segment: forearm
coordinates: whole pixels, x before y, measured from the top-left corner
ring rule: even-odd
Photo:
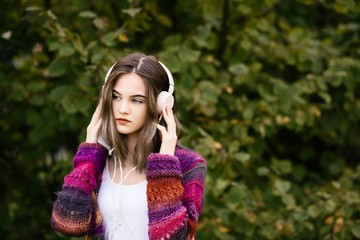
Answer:
[[[74,166],[73,171],[64,178],[64,183],[61,191],[57,194],[57,198],[54,203],[51,220],[52,227],[57,231],[67,236],[81,236],[87,234],[93,223],[92,215],[94,210],[92,196],[94,189],[98,186],[100,177],[107,155],[107,150],[97,144],[81,143],[73,160]]]
[[[74,168],[72,172],[65,177],[64,180],[63,188],[75,188],[84,192],[90,195],[97,186],[99,181],[99,176],[101,175],[105,162],[107,158],[107,150],[102,145],[94,143],[81,143],[75,156],[73,160],[73,164]]]
[[[148,158],[147,174],[148,184],[148,195],[149,213],[150,225],[149,223],[151,237],[157,239],[169,235],[171,239],[186,239],[195,235],[198,217],[202,209],[203,190],[203,186],[205,175],[205,164],[193,167],[189,171],[182,174],[180,163],[178,157],[169,155],[159,154],[151,154]],[[200,181],[195,180],[199,175]]]

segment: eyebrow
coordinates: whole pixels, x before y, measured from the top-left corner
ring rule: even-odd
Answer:
[[[145,96],[141,94],[134,94],[136,95],[131,95],[132,98],[139,97],[146,99],[146,96]],[[122,94],[118,92],[114,89],[113,88],[113,93],[115,93],[119,95],[123,95]]]

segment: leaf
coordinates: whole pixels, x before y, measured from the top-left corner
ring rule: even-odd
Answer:
[[[336,202],[332,199],[328,199],[325,203],[324,207],[325,207],[326,210],[330,213],[334,212],[336,208]]]
[[[139,13],[141,12],[142,8],[132,8],[128,9],[124,9],[121,11],[129,15],[133,18],[134,17]]]
[[[237,75],[244,76],[248,75],[249,71],[248,67],[245,64],[239,63],[235,64],[234,64],[229,67],[229,71],[234,74]]]
[[[310,217],[315,218],[316,218],[320,215],[321,211],[320,207],[318,205],[312,204],[314,205],[310,205],[307,210],[308,213]]]
[[[73,46],[76,51],[77,51],[81,54],[83,55],[87,55],[87,51],[86,51],[81,39],[82,38],[78,35],[75,35],[74,39],[72,41]]]
[[[56,41],[55,42],[51,42],[49,46],[49,50],[54,51],[60,49],[63,45],[63,43]]]
[[[217,70],[213,65],[207,64],[200,67],[202,67],[202,68],[205,72],[207,76],[212,77],[217,77],[218,73],[217,74]]]
[[[74,106],[74,101],[72,97],[69,95],[65,95],[65,96],[61,98],[60,102],[63,108],[66,112],[66,113],[71,114],[75,113],[76,111],[77,113],[77,109],[75,105]]]
[[[91,106],[91,101],[90,103],[87,99],[79,98],[75,101],[74,102],[74,106],[77,110],[78,111],[83,113],[84,114],[88,114],[89,111]]]
[[[286,207],[288,210],[293,209],[296,207],[296,201],[293,195],[287,194],[283,194],[281,198],[283,203],[287,206]]]
[[[269,174],[270,172],[270,170],[268,168],[264,167],[259,167],[257,170],[257,175],[260,176],[265,176]]]
[[[271,166],[274,171],[278,173],[276,174],[289,174],[291,173],[293,169],[292,164],[290,161],[281,161],[274,159],[272,160],[272,164]]]
[[[349,8],[345,5],[339,2],[335,2],[333,5],[333,9],[339,13],[343,14],[347,14],[349,10]]]
[[[216,111],[216,106],[213,104],[207,104],[203,106],[202,106],[200,110],[202,113],[208,117],[211,117],[215,115]]]
[[[348,191],[343,197],[346,202],[351,205],[356,205],[360,203],[360,197],[358,192],[352,191]]]
[[[274,94],[278,97],[281,109],[286,110],[286,111],[289,110],[292,104],[294,97],[294,93],[290,85],[289,85],[284,82],[279,80],[275,80],[274,85]]]
[[[239,153],[235,153],[234,158],[239,161],[243,163],[243,164],[247,163],[250,159],[250,154],[245,152],[237,152]]]
[[[208,23],[207,25],[201,26],[199,26],[197,30],[198,30],[198,34],[197,35],[192,37],[192,39],[197,45],[200,49],[202,47],[209,48],[210,46],[208,39],[209,36],[211,32],[211,27]]]
[[[120,34],[122,34],[124,30],[120,28],[116,30],[108,33],[104,35],[101,39],[104,44],[109,47],[110,47],[114,46],[116,42],[115,40],[117,40]]]
[[[330,104],[332,100],[331,99],[330,93],[329,95],[327,92],[319,92],[319,96],[326,102],[324,103]]]
[[[49,10],[46,12],[48,16],[54,20],[58,19],[57,18],[55,14],[50,10]]]
[[[95,13],[91,11],[83,11],[78,14],[80,16],[78,17],[87,18],[95,18],[97,17],[96,13]]]
[[[275,179],[274,188],[274,194],[277,195],[283,195],[285,194],[290,190],[291,184],[289,181],[286,181],[277,179],[276,181]]]
[[[230,185],[230,182],[226,179],[225,179],[219,178],[221,179],[217,179],[215,186],[216,190],[219,194],[223,192],[225,189],[226,188]]]
[[[164,46],[169,47],[173,47],[181,44],[182,40],[182,36],[178,34],[179,35],[171,35],[165,38],[163,42]]]
[[[253,108],[249,106],[248,106],[243,110],[242,114],[244,118],[245,119],[249,120],[253,118],[254,114]]]
[[[182,47],[184,48],[180,48],[179,55],[180,60],[186,62],[194,62],[198,61],[199,58],[201,53],[200,51],[187,48],[188,47]]]
[[[354,222],[356,223],[351,227],[351,232],[355,237],[360,238],[360,222],[358,221]]]
[[[29,91],[36,92],[40,91],[45,89],[46,85],[45,82],[39,81],[35,81],[37,82],[31,82],[27,85],[27,89],[29,89]]]
[[[59,53],[59,57],[68,57],[74,54],[75,52],[74,48],[69,44],[65,44],[60,48]]]
[[[172,26],[172,22],[170,18],[168,16],[161,14],[160,14],[156,16],[156,18],[159,22],[162,25],[167,27],[171,27]]]
[[[242,184],[236,184],[231,187],[231,188],[228,195],[228,199],[229,203],[237,203],[239,204],[241,200],[245,199],[248,194],[248,190],[246,185]]]
[[[50,93],[50,99],[57,102],[58,101],[68,93],[69,89],[69,87],[67,86],[61,86],[54,88]]]
[[[103,31],[106,30],[107,26],[108,28],[108,23],[107,19],[106,19],[102,17],[100,18],[95,18],[93,21],[94,26],[98,28],[98,29]]]
[[[201,97],[200,101],[205,105],[206,105],[209,103],[216,103],[217,101],[218,93],[218,89],[215,84],[209,81],[203,81],[199,83],[197,89],[198,90],[201,92]]]
[[[52,61],[48,69],[49,75],[51,77],[58,77],[64,75],[67,70],[67,65],[68,67],[67,61],[64,59],[56,59]]]
[[[181,63],[177,57],[173,55],[169,55],[171,56],[166,56],[165,59],[164,63],[166,63],[166,65],[170,71],[171,73],[175,73],[180,71],[181,69]],[[175,78],[174,81],[176,80]],[[188,84],[187,86],[189,86]]]
[[[211,31],[211,26],[210,24],[206,24],[206,25],[199,26],[197,30],[198,30],[198,37],[204,39],[205,39],[210,35]]]
[[[30,6],[26,8],[26,11],[40,11],[43,9],[40,7],[34,6]]]

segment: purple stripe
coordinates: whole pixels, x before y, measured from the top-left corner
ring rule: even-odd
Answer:
[[[103,168],[108,155],[108,152],[106,148],[99,144],[86,143],[82,143],[79,147],[77,153],[74,158],[73,160],[74,166],[74,168],[78,165],[83,162],[89,162],[93,163],[97,171],[98,172],[102,170]]]

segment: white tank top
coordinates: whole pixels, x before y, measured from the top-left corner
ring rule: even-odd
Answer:
[[[103,172],[103,177],[100,189],[98,195],[98,200],[99,208],[103,218],[103,222],[105,229],[105,239],[108,240],[148,240],[148,217],[147,198],[146,194],[147,184],[146,180],[137,184],[129,185],[123,185],[115,183],[111,180],[108,170],[108,165],[107,162]]]

